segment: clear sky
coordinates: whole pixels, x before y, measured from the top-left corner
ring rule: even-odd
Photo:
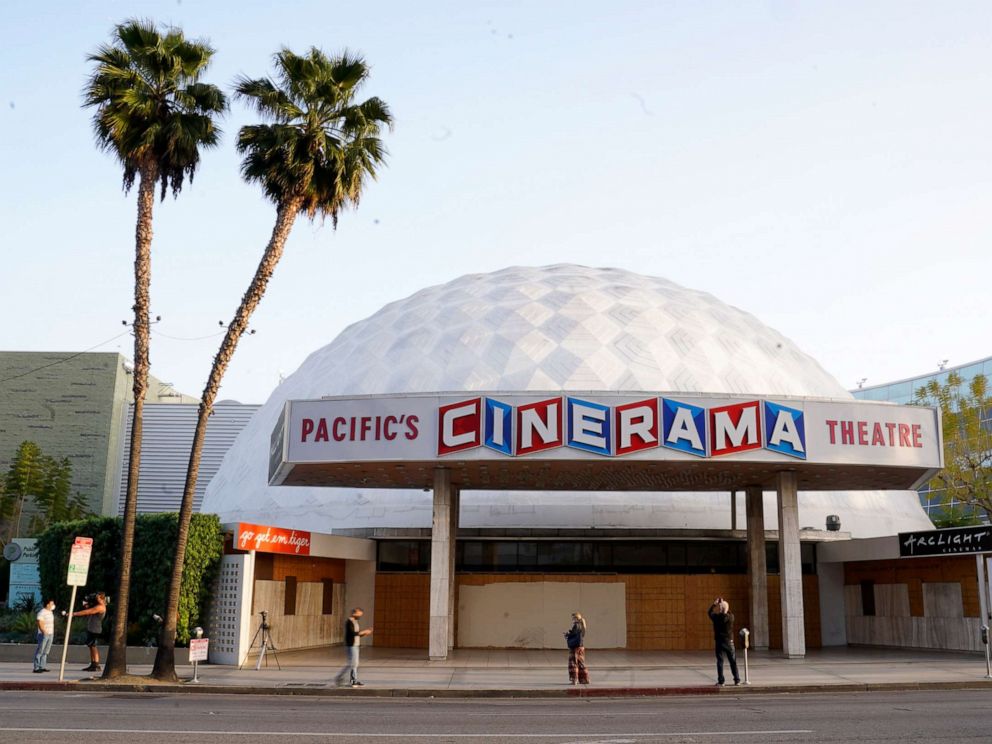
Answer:
[[[94,148],[89,113],[79,107],[88,54],[128,15],[181,25],[188,36],[208,38],[218,50],[206,80],[228,87],[237,74],[266,75],[278,47],[360,50],[374,68],[367,94],[385,98],[396,116],[388,166],[356,212],[344,214],[338,230],[299,220],[273,281],[229,372],[220,397],[262,403],[280,378],[346,326],[425,286],[514,264],[574,263],[622,267],[711,292],[791,337],[850,388],[863,376],[871,385],[992,354],[989,296],[992,224],[992,4],[985,2],[434,2],[261,1],[4,3],[0,13],[0,220],[4,261],[0,271],[1,349],[81,351],[120,334],[131,309],[135,193],[122,194],[118,164]],[[275,210],[239,177],[232,135],[253,116],[235,103],[220,147],[205,154],[194,183],[156,207],[153,270],[153,374],[198,396],[217,345],[218,320],[231,317],[271,231]],[[97,347],[130,355],[130,335]]]

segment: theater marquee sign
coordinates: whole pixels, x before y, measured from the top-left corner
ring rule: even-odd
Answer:
[[[371,487],[405,487],[423,484],[429,465],[448,465],[466,487],[538,487],[572,489],[586,485],[665,490],[669,487],[721,488],[732,482],[764,483],[779,469],[797,470],[806,488],[909,488],[928,477],[942,465],[938,414],[934,409],[863,402],[797,398],[744,398],[690,395],[623,395],[591,392],[581,393],[373,396],[288,402],[274,431],[270,459],[271,485],[367,485]]]

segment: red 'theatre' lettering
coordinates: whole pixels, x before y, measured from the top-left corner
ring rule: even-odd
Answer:
[[[898,427],[899,429],[899,442],[901,447],[911,447],[912,445],[909,438],[910,436],[910,425],[900,423]]]
[[[833,445],[838,443],[837,431],[839,427],[841,445],[923,448],[922,431],[921,425],[892,422],[847,421],[826,420],[829,442]]]

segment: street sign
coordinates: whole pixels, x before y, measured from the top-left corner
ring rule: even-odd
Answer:
[[[67,573],[67,585],[72,587],[65,637],[59,674],[59,682],[63,681],[68,648],[76,596],[77,588],[86,584],[93,542],[93,538],[77,536],[71,549]]]
[[[67,586],[82,586],[86,584],[92,548],[93,539],[88,537],[77,537],[71,549],[67,575]]]
[[[195,638],[190,640],[189,645],[189,659],[191,662],[198,661],[208,661],[208,650],[209,638]]]

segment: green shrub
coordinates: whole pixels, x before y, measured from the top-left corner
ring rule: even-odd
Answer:
[[[39,566],[43,597],[54,596],[60,609],[68,606],[71,589],[65,583],[70,548],[76,536],[86,536],[94,539],[87,584],[77,592],[77,605],[86,594],[102,590],[111,596],[111,608],[119,577],[120,518],[90,517],[82,520],[54,524],[38,536]],[[178,526],[178,515],[173,513],[139,515],[137,519],[132,566],[128,634],[130,643],[143,643],[157,636],[158,628],[152,614],[164,615]],[[180,597],[177,628],[177,642],[181,645],[188,643],[191,628],[206,622],[209,596],[218,572],[223,548],[223,537],[217,515],[194,514],[191,521]]]

